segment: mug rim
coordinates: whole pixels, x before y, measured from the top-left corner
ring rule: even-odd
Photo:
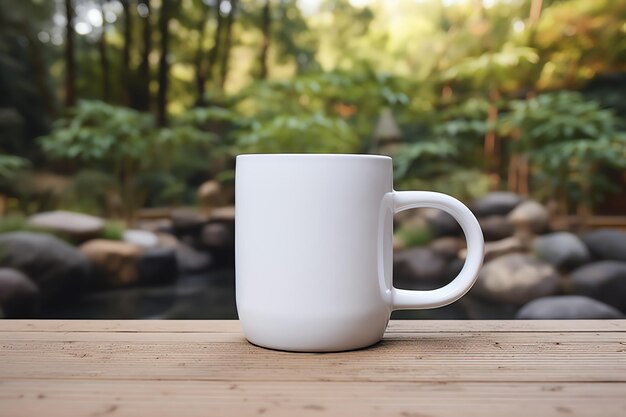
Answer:
[[[249,154],[241,154],[236,156],[236,160],[243,159],[251,159],[282,158],[325,158],[348,159],[362,159],[385,160],[391,160],[392,158],[386,155],[370,154],[348,154],[316,153],[251,153]]]

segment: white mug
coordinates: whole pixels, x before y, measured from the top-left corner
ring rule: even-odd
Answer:
[[[392,158],[375,155],[302,154],[252,154],[238,156],[236,162],[236,295],[238,314],[246,337],[252,344],[280,350],[314,352],[351,350],[375,344],[382,338],[392,311],[399,309],[422,309],[440,307],[456,301],[470,289],[475,281],[483,260],[484,240],[478,221],[466,206],[448,195],[422,191],[393,191]],[[444,287],[429,291],[414,291],[394,288],[392,282],[392,261],[393,215],[400,211],[418,207],[434,207],[448,212],[460,223],[467,240],[467,257],[463,268],[456,278]]]

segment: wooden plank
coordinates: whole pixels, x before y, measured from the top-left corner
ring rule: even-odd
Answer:
[[[351,352],[319,354],[286,353],[259,348],[246,342],[241,333],[204,333],[74,332],[5,332],[0,336],[0,379],[38,378],[77,379],[83,378],[137,380],[268,381],[362,381],[389,382],[393,381],[452,382],[626,382],[626,337],[623,332],[573,332],[569,333],[525,332],[409,333],[388,333],[382,342],[368,349]]]
[[[221,332],[241,333],[241,326],[237,320],[169,320],[165,321],[155,320],[0,320],[0,332],[9,331],[58,332],[68,331],[99,332],[105,331],[116,332],[168,333],[172,332],[179,333],[187,332],[194,333]],[[582,332],[617,331],[626,332],[626,320],[552,320],[530,321],[512,320],[490,321],[478,320],[474,321],[452,320],[395,320],[389,322],[388,333],[401,332],[409,332],[413,333],[422,332],[533,332]]]
[[[261,416],[310,416],[331,415],[349,417],[384,415],[411,417],[505,416],[509,417],[548,416],[586,416],[621,417],[626,415],[625,385],[605,383],[535,384],[513,383],[509,384],[473,383],[426,383],[396,382],[375,384],[360,382],[312,382],[305,384],[278,383],[183,381],[144,381],[140,383],[121,383],[117,381],[87,380],[0,380],[0,416],[123,416]]]

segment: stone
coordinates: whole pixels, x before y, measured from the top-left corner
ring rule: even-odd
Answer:
[[[179,242],[176,248],[176,253],[178,266],[181,273],[189,273],[203,271],[208,269],[212,266],[213,260],[212,255],[206,252],[200,251],[185,243]]]
[[[427,222],[432,231],[435,236],[462,236],[463,232],[457,221],[450,215],[443,211],[435,210],[425,212]]]
[[[119,241],[100,239],[95,239],[87,242],[80,246],[80,250],[93,264],[100,279],[99,286],[110,287],[121,287],[133,285],[137,283],[139,278],[138,263],[142,252],[140,247],[131,243]]]
[[[203,226],[207,223],[208,219],[207,215],[197,210],[184,208],[171,210],[170,217],[172,223],[172,227],[176,235],[197,234],[201,232]]]
[[[497,241],[485,243],[484,258],[485,263],[501,256],[513,253],[517,253],[526,251],[526,247],[518,237],[513,236],[508,238]],[[461,259],[465,259],[467,255],[467,250],[465,248],[459,252],[459,256]]]
[[[524,201],[509,213],[508,218],[514,225],[516,230],[520,232],[538,234],[542,233],[547,229],[549,220],[549,213],[546,207],[536,201],[531,200],[527,201]]]
[[[533,243],[533,250],[537,257],[548,262],[557,268],[564,270],[569,270],[586,263],[590,261],[591,257],[587,248],[577,236],[568,232],[556,232],[545,235],[536,238]]]
[[[44,300],[54,299],[61,300],[66,300],[88,287],[90,276],[90,265],[87,258],[75,248],[57,237],[45,233],[23,232],[0,234],[0,265],[18,270],[24,273],[37,284]]]
[[[230,248],[234,247],[234,224],[230,224],[223,222],[212,222],[207,224],[203,227],[200,239],[201,244],[204,248],[211,249]]]
[[[556,296],[539,298],[530,302],[520,309],[515,317],[518,319],[590,319],[619,319],[624,317],[619,311],[612,307],[596,300],[584,296],[569,295],[565,296]]]
[[[557,294],[560,290],[560,279],[554,268],[549,264],[526,254],[514,253],[499,257],[488,262],[484,265],[473,288],[472,293],[493,301],[521,306],[534,299]]]
[[[148,248],[154,247],[158,246],[159,242],[159,238],[156,233],[149,231],[145,230],[133,229],[128,229],[123,232],[122,240],[126,242],[134,244],[141,247]]]
[[[161,285],[170,284],[176,281],[178,277],[178,261],[175,247],[152,247],[144,250],[139,259],[138,264],[139,283],[142,285]]]
[[[77,241],[81,241],[98,236],[102,231],[104,227],[104,220],[98,217],[85,214],[66,211],[54,211],[50,212],[45,212],[33,215],[28,220],[28,225],[54,233],[58,233]]]
[[[456,258],[458,255],[458,253],[466,248],[466,242],[464,238],[450,237],[441,237],[436,239],[429,244],[429,248],[438,254],[444,257],[449,258]]]
[[[506,215],[516,207],[523,201],[524,198],[512,192],[498,191],[496,192],[491,192],[476,200],[471,205],[472,211],[478,216]]]
[[[513,235],[514,229],[514,225],[507,217],[498,215],[494,215],[486,217],[479,218],[479,223],[483,232],[485,241],[495,241],[504,239]]]
[[[222,205],[222,188],[220,182],[214,180],[210,180],[201,184],[197,191],[197,195],[198,199],[203,207],[208,208],[216,207]]]
[[[394,284],[400,288],[413,289],[424,289],[424,284],[444,281],[448,279],[448,260],[430,249],[421,247],[407,250],[394,254]]]
[[[573,271],[570,275],[570,286],[573,293],[591,297],[610,305],[626,313],[626,262],[616,261],[600,261],[585,265]]]
[[[618,230],[608,229],[599,229],[587,233],[582,236],[583,241],[590,251],[593,256],[599,259],[622,261],[626,261],[626,232]]]
[[[38,309],[40,296],[38,287],[33,281],[20,271],[9,268],[0,268],[0,305],[6,318],[22,318],[33,317]]]

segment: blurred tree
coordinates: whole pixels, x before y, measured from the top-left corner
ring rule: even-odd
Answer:
[[[220,8],[218,12],[226,14],[226,21],[224,31],[225,31],[222,50],[221,53],[219,79],[218,85],[220,91],[223,91],[227,79],[228,73],[232,42],[232,29],[237,6],[237,0],[223,0],[220,4]]]
[[[106,38],[107,28],[107,22],[105,18],[104,4],[106,0],[100,0],[99,3],[100,8],[99,8],[102,19],[102,25],[101,32],[98,43],[98,47],[100,58],[100,62],[102,77],[102,99],[105,101],[109,101],[111,97],[110,68],[107,52],[107,42]]]
[[[208,21],[210,11],[210,7],[205,4],[203,0],[198,0],[197,5],[201,10],[197,28],[197,32],[198,36],[194,60],[194,66],[196,86],[197,90],[195,104],[197,106],[202,106],[206,104],[205,97],[207,72],[205,58],[205,48],[204,48],[206,28]]]
[[[131,11],[131,0],[120,0],[123,8],[123,20],[124,24],[123,31],[123,43],[122,64],[121,79],[123,87],[123,103],[129,106],[132,104],[132,89],[133,87],[131,71],[131,53],[133,46],[133,19]],[[168,0],[164,0],[164,4],[168,2]]]
[[[262,21],[261,25],[262,39],[261,49],[259,57],[259,79],[266,79],[268,76],[268,52],[270,44],[271,32],[271,5],[270,0],[266,0],[262,10]]]
[[[151,96],[150,91],[151,72],[150,71],[150,54],[152,50],[152,27],[151,20],[152,10],[150,0],[140,0],[137,7],[141,12],[140,16],[142,20],[142,40],[141,59],[138,70],[138,80],[139,84],[136,101],[136,108],[140,110],[146,111],[150,109]]]
[[[76,70],[75,47],[74,41],[75,35],[74,23],[75,13],[73,2],[72,0],[64,0],[65,7],[66,29],[65,52],[65,100],[64,102],[66,107],[73,107],[76,103]]]

